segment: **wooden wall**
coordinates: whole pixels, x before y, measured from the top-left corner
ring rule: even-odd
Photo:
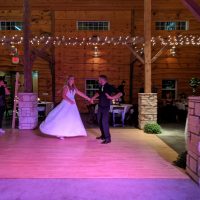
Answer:
[[[95,58],[93,54],[94,54],[94,46],[68,47],[56,47],[56,92],[63,86],[67,76],[71,74],[76,77],[76,85],[81,91],[85,92],[85,80],[92,78],[98,79],[99,74],[103,74],[107,75],[110,83],[116,86],[120,84],[122,80],[125,80],[127,84],[126,87],[126,99],[129,100],[129,73],[130,57],[130,53],[127,47],[117,46],[116,47],[107,45],[105,46],[99,46],[99,51],[100,57]],[[126,35],[130,34],[131,28],[131,11],[95,11],[57,11],[55,17],[56,31],[56,35],[66,35],[66,32],[69,37],[73,36],[84,37],[89,37],[95,35],[101,36],[102,35],[115,36]],[[101,31],[97,32],[85,31],[81,31],[77,32],[76,28],[76,24],[77,20],[98,20],[106,20],[110,21],[111,25],[111,31]],[[86,111],[85,100],[78,98],[77,101],[82,112]],[[56,101],[59,101],[61,95],[57,95]]]
[[[52,1],[54,0],[42,1],[31,1],[32,9],[32,25],[31,29],[33,34],[50,33],[55,29],[55,35],[63,35],[71,37],[84,37],[96,35],[103,36],[117,36],[122,35],[143,36],[144,25],[143,16],[143,1],[139,0],[126,0],[108,1],[103,0],[99,1],[67,0]],[[129,96],[129,80],[130,72],[129,67],[132,57],[129,50],[124,47],[107,46],[99,46],[100,57],[96,58],[93,57],[93,47],[70,47],[56,46],[55,50],[56,70],[56,92],[63,86],[67,75],[71,74],[75,75],[77,87],[82,91],[85,91],[85,78],[96,78],[101,74],[106,74],[112,84],[119,85],[122,80],[126,80],[126,99],[128,102]],[[169,53],[168,47],[159,58],[152,65],[152,86],[158,90],[159,101],[161,101],[161,88],[163,79],[177,79],[177,94],[184,92],[190,96],[192,89],[188,86],[188,82],[191,77],[200,77],[200,52],[198,47],[178,47],[176,56],[172,57]],[[166,1],[156,0],[152,0],[152,36],[160,36],[183,34],[200,34],[200,24],[190,12],[184,6],[180,0],[170,0]],[[39,97],[45,92],[50,94],[48,98],[51,99],[51,75],[48,63],[38,58],[34,65],[34,70],[39,70]],[[22,17],[22,0],[6,0],[0,6],[0,20],[20,20]],[[107,20],[111,22],[111,30],[102,32],[76,31],[76,20]],[[189,21],[189,31],[155,31],[155,21],[171,21]],[[144,67],[138,60],[134,66],[133,93],[132,103],[137,103],[137,98],[139,90],[144,87]],[[9,52],[4,47],[0,47],[1,52],[0,59],[0,70],[17,71],[23,70],[22,66],[13,66],[10,61]],[[79,106],[83,112],[86,111],[85,102],[78,98]],[[159,48],[157,45],[153,50],[152,55],[155,55]],[[60,94],[56,94],[56,101],[59,102],[61,98]],[[1,31],[0,34],[10,34],[10,32],[5,32]]]
[[[200,51],[199,47],[190,46],[184,47],[180,46],[176,48],[176,56],[170,55],[170,47],[166,48],[162,54],[152,65],[152,87],[157,89],[159,102],[161,102],[161,98],[162,80],[167,79],[172,79],[177,80],[177,98],[180,93],[184,93],[188,96],[192,94],[192,90],[189,85],[188,82],[192,77],[196,77],[200,78]],[[162,1],[156,0],[152,2],[153,6],[152,15],[152,36],[156,36],[179,35],[179,34],[186,35],[194,34],[195,35],[199,35],[200,31],[200,24],[192,14],[181,3],[181,1]],[[155,30],[155,21],[189,21],[189,30],[185,31],[159,31]],[[137,62],[136,61],[134,68],[133,93],[133,102],[137,104],[137,95],[140,89],[144,87],[144,66]],[[139,10],[135,10],[133,13],[134,25],[133,34],[138,35],[143,35],[143,13]],[[152,56],[156,54],[159,50],[159,46],[153,48]]]
[[[53,100],[52,99],[52,90],[51,77],[49,65],[47,62],[39,58],[37,58],[34,63],[33,68],[34,71],[38,71],[39,76],[38,77],[38,94],[41,99],[45,99],[49,101]],[[34,11],[36,10],[32,11],[31,31],[33,35],[39,35],[43,33],[51,33],[51,12],[49,11]],[[13,72],[18,72],[23,73],[23,68],[22,64],[16,65],[12,64],[11,61],[10,49],[8,47],[4,46],[0,46],[0,52],[1,50],[0,59],[0,71],[3,71],[8,73],[12,71]],[[5,21],[21,21],[22,19],[22,11],[20,10],[0,10],[0,20]],[[4,35],[8,36],[9,35],[22,35],[22,31],[0,31],[0,36]],[[20,55],[23,51],[23,47],[20,45],[16,45],[17,48],[20,53]],[[48,93],[48,96],[44,96],[43,93]]]

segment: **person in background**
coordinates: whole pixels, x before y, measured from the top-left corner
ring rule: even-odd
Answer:
[[[6,85],[6,84],[3,78],[1,76],[0,78],[0,134],[4,134],[5,132],[6,131],[2,129],[2,125],[4,114],[6,107],[6,95],[10,95],[10,92]]]
[[[122,93],[122,96],[120,98],[120,103],[125,103],[125,98],[124,100],[125,94],[125,90],[124,92],[125,84],[126,82],[123,80],[120,85],[119,85],[117,89],[120,90],[118,91]]]
[[[167,121],[168,122],[176,122],[177,112],[176,106],[174,104],[174,100],[171,93],[169,92],[167,92],[166,95],[166,97],[163,101],[163,119]]]
[[[166,97],[163,102],[164,106],[172,106],[174,103],[174,101],[170,92],[167,92],[166,95]]]

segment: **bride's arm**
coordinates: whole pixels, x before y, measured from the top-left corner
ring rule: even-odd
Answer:
[[[83,93],[77,89],[76,90],[76,94],[77,94],[85,99],[89,101],[91,101],[91,99]]]
[[[69,98],[68,98],[66,94],[67,94],[68,90],[68,89],[69,88],[65,87],[64,86],[62,94],[62,98],[72,104],[76,103],[75,102]]]

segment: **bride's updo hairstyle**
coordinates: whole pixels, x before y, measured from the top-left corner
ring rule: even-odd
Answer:
[[[71,85],[69,83],[70,80],[75,78],[74,77],[73,75],[69,75],[67,78],[66,85],[69,89],[71,91],[77,90],[76,89],[76,87],[74,83]]]

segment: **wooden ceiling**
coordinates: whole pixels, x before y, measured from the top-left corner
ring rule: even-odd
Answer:
[[[34,9],[43,10],[126,10],[143,9],[144,5],[143,6],[144,2],[143,0],[30,0],[32,8]],[[152,5],[153,9],[160,9],[167,10],[172,9],[170,10],[179,9],[183,9],[184,7],[180,0],[152,0]],[[24,0],[0,0],[1,2],[0,6],[0,10],[15,9],[22,9],[23,1]],[[200,5],[200,0],[196,0],[197,1]]]

